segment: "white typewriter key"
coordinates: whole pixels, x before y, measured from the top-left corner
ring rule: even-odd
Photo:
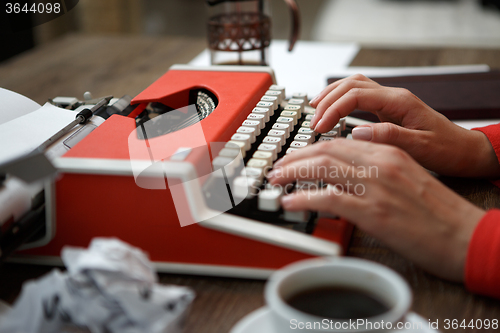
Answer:
[[[281,148],[284,143],[281,139],[282,138],[270,136],[266,136],[263,140],[262,143],[265,144],[271,144],[276,145],[277,149],[278,154],[279,153],[281,152]]]
[[[252,113],[257,114],[264,115],[265,119],[265,122],[267,122],[269,121],[271,116],[272,116],[271,112],[269,108],[263,108],[255,107],[252,111]]]
[[[256,106],[259,107],[267,107],[272,109],[275,110],[274,105],[274,103],[270,102],[263,101],[259,101]]]
[[[301,99],[305,101],[305,105],[308,105],[308,98],[307,93],[303,92],[297,92],[292,94],[292,99]]]
[[[290,143],[290,148],[303,148],[309,145],[307,142],[296,141],[292,141],[291,145]]]
[[[241,141],[230,141],[226,143],[225,148],[239,149],[241,152],[243,158],[245,158],[246,154],[245,143]]]
[[[286,152],[286,154],[292,153],[294,151],[299,150],[296,148],[288,148]]]
[[[314,141],[314,136],[302,134],[298,134],[294,137],[294,141],[306,142],[310,144],[312,144]]]
[[[302,121],[301,127],[311,128],[310,127],[310,121],[304,121],[303,123]]]
[[[250,142],[253,143],[256,141],[256,129],[251,127],[240,126],[237,130],[237,133],[246,134],[250,135]]]
[[[275,115],[274,114],[274,110],[272,106],[257,106],[253,109],[259,108],[257,109],[265,109],[269,110],[270,117],[271,116]]]
[[[228,157],[219,156],[214,159],[213,159],[212,163],[214,171],[223,168],[227,177],[231,177],[235,175],[235,171],[239,166],[242,160],[240,159],[228,158],[230,157]]]
[[[305,106],[303,112],[308,115],[314,115],[314,114],[316,110],[315,108],[309,106]]]
[[[282,187],[275,186],[275,187],[266,188],[259,193],[258,198],[258,209],[264,211],[278,211],[281,207],[280,203],[280,199],[283,193]]]
[[[278,101],[278,104],[282,104],[283,101],[285,97],[284,92],[283,90],[283,92],[279,90],[269,90],[264,94],[267,96],[272,96],[277,97]]]
[[[346,117],[343,117],[345,118],[341,118],[339,121],[339,124],[341,128],[342,131],[345,131],[346,129]]]
[[[271,166],[271,163],[266,160],[262,159],[252,158],[247,162],[247,167],[258,168],[264,169],[269,166]]]
[[[292,98],[288,100],[288,104],[295,105],[299,105],[303,106],[305,105],[305,101],[302,99],[294,98]]]
[[[233,182],[232,193],[235,197],[244,198],[249,198],[255,196],[257,191],[260,186],[260,183],[258,179],[249,177],[244,177],[240,176],[235,178]]]
[[[223,148],[219,153],[219,156],[231,158],[235,158],[239,155],[240,151],[240,149],[227,148]]]
[[[63,97],[59,96],[52,99],[52,102],[56,104],[59,104],[67,106],[72,106],[78,103],[80,101],[75,97]]]
[[[341,130],[342,132],[341,127],[341,126],[342,125],[338,124],[333,128],[333,131],[337,131],[338,135],[339,138],[341,135]]]
[[[249,167],[245,167],[241,172],[241,176],[255,178],[261,183],[263,181],[264,177],[264,169],[260,168]]]
[[[311,128],[307,127],[300,127],[298,131],[299,134],[310,135],[315,135],[316,133]]]
[[[268,102],[274,103],[273,104],[273,108],[276,109],[277,109],[279,104],[278,99],[279,98],[275,96],[271,96],[265,95],[261,97],[261,101]]]
[[[338,137],[338,131],[334,129],[331,130],[327,132],[322,134],[322,137],[331,137],[333,138]]]
[[[318,142],[329,141],[331,141],[335,139],[335,137],[329,137],[321,136],[318,140]]]
[[[255,135],[258,136],[259,136],[261,132],[260,129],[261,129],[260,122],[256,120],[252,120],[246,119],[242,124],[242,126],[246,127],[250,127],[255,129]]]
[[[305,118],[306,121],[312,121],[312,120],[314,116],[313,114],[307,114]]]
[[[348,134],[346,137],[346,139],[352,140],[353,138],[352,139],[352,134]]]
[[[252,120],[260,122],[259,123],[260,129],[262,129],[264,128],[266,123],[265,120],[265,115],[253,113],[250,113],[247,117],[248,120]]]
[[[271,166],[274,161],[273,158],[273,154],[270,152],[260,151],[256,151],[253,155],[251,160],[254,159],[258,159],[265,160],[267,163],[267,165]]]
[[[284,111],[294,111],[298,113],[298,114],[299,119],[302,115],[302,107],[299,105],[292,105],[288,104],[284,109]]]
[[[243,158],[245,158],[246,154],[245,145],[245,143],[241,141],[231,141],[233,140],[229,141],[225,144],[225,148],[236,149],[240,150],[241,153]]]
[[[304,108],[302,106],[298,105],[296,105],[288,104],[284,109],[284,111],[293,111],[297,112],[299,118],[301,118],[303,113],[304,113]]]
[[[278,149],[276,145],[272,144],[260,144],[257,149],[259,151],[269,152],[273,154],[273,160],[276,160],[277,158],[278,153]]]
[[[269,88],[269,90],[274,90],[281,91],[284,95],[285,93],[285,87],[283,86],[275,85],[271,85]]]
[[[246,134],[241,134],[237,133],[239,134],[234,134],[231,138],[232,141],[239,141],[244,143],[245,145],[245,150],[249,150],[251,146],[251,139],[250,135]]]
[[[289,222],[302,223],[307,223],[310,217],[310,212],[308,211],[290,211],[284,210],[284,219]]]
[[[279,137],[282,141],[284,145],[286,138],[286,131],[282,130],[271,129],[268,133],[268,136]]]
[[[289,138],[291,130],[290,125],[282,123],[275,123],[274,125],[273,123],[272,129],[276,130],[280,130],[285,131],[286,135],[286,139]]]
[[[290,129],[290,132],[293,131],[294,123],[294,119],[289,117],[281,117],[281,116],[277,118],[276,123],[281,123],[289,125]]]
[[[282,117],[286,117],[293,118],[293,124],[294,126],[297,125],[299,117],[298,118],[298,113],[294,111],[282,111],[280,115]]]
[[[303,112],[306,104],[304,100],[303,99],[299,99],[293,98],[288,100],[288,105],[299,105],[301,108],[301,112]]]

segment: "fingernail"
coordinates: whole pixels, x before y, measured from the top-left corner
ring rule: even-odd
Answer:
[[[319,95],[315,97],[310,101],[310,104],[312,104],[316,102],[318,100],[319,96]]]
[[[318,127],[320,127],[321,123],[322,125],[323,119],[322,119],[320,120],[319,120],[318,124],[313,128],[315,129],[313,130],[318,131]]]
[[[281,200],[281,205],[282,203],[283,208],[291,208],[293,204],[293,196],[291,195],[285,195],[287,196],[283,196]]]
[[[310,128],[314,129],[315,125],[316,125],[317,118],[318,118],[317,114],[314,114],[314,115],[310,122]]]
[[[352,130],[352,135],[353,139],[357,140],[370,141],[371,141],[373,135],[373,131],[371,127],[357,127]]]

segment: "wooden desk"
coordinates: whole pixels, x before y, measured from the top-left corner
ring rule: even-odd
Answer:
[[[88,89],[96,96],[110,95],[120,96],[126,93],[134,96],[163,74],[173,63],[186,63],[205,47],[204,39],[128,37],[89,37],[73,35],[18,57],[0,65],[0,86],[21,93],[41,103],[54,96],[79,96]],[[348,255],[377,261],[392,268],[404,276],[414,291],[413,311],[433,321],[448,319],[500,319],[500,301],[490,299],[468,293],[461,284],[447,282],[428,274],[386,248],[375,240],[356,230]],[[252,311],[264,305],[263,293],[264,281],[160,274],[161,283],[183,285],[193,288],[197,296],[187,323],[186,332],[228,332],[237,321]],[[500,70],[500,50],[482,49],[362,49],[351,65],[362,66],[416,66],[473,64],[484,63]],[[0,299],[12,303],[18,295],[24,281],[41,276],[53,268],[26,265],[6,264],[0,270]],[[500,207],[500,190],[486,181],[449,178],[440,178],[443,182],[482,208]]]

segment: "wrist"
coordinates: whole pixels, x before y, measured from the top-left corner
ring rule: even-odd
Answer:
[[[468,133],[471,145],[468,152],[466,152],[469,162],[468,164],[470,168],[468,176],[473,177],[495,178],[500,176],[500,165],[495,151],[487,136],[480,131],[474,130],[470,130]]]

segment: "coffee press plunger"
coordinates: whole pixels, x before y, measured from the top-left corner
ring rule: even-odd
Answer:
[[[212,64],[223,65],[268,65],[268,50],[271,40],[271,20],[269,14],[269,4],[264,0],[206,0],[209,8],[208,33],[208,40]],[[298,38],[300,26],[298,7],[295,0],[285,0],[291,12],[292,20],[291,33],[289,41],[289,52],[293,49],[294,45]]]

